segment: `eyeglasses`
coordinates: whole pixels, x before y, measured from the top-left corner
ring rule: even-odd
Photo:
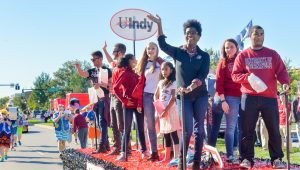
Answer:
[[[114,50],[113,53],[114,55],[114,53],[118,53],[119,51],[118,50]]]
[[[94,61],[100,58],[98,58],[92,58],[91,61],[94,62],[96,62]]]
[[[195,35],[199,33],[196,31],[189,31],[184,34],[189,35],[190,34],[191,35]]]

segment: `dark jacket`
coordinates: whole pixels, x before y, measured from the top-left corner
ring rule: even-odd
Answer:
[[[298,97],[294,99],[292,103],[292,109],[293,115],[295,119],[295,122],[299,122],[300,120],[300,112],[298,111],[299,97]]]
[[[206,86],[205,80],[208,74],[210,65],[210,59],[209,54],[203,51],[197,46],[197,52],[198,54],[196,56],[190,57],[186,50],[180,47],[174,47],[168,44],[167,44],[165,40],[166,36],[162,35],[158,37],[159,46],[162,51],[169,55],[175,60],[176,76],[177,87],[187,87],[191,84],[194,79],[199,79],[202,83],[202,85],[196,88],[191,92],[186,95],[187,98],[195,98],[199,96],[204,96],[208,94]]]

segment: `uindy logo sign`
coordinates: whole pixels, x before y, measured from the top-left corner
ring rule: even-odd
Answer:
[[[150,13],[140,9],[126,9],[121,11],[120,11],[113,15],[111,19],[110,24],[112,31],[119,36],[125,39],[132,40],[138,40],[136,41],[148,39],[153,36],[157,31],[157,25],[146,16],[151,14]]]

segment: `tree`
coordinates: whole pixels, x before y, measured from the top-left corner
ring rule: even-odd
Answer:
[[[33,84],[34,84],[34,89],[29,97],[28,102],[30,98],[30,108],[35,109],[42,109],[46,110],[49,106],[49,98],[50,94],[49,94],[48,90],[51,86],[51,82],[52,80],[49,74],[42,72],[35,80]]]
[[[54,87],[58,87],[60,90],[52,96],[53,98],[58,97],[65,97],[67,93],[72,92],[82,93],[86,93],[89,86],[89,84],[86,78],[84,78],[80,77],[75,68],[73,64],[75,62],[73,61],[68,61],[63,64],[61,68],[60,68],[53,74],[54,76],[53,80],[51,84]],[[90,64],[85,61],[84,62],[80,62],[84,70],[91,68]]]
[[[9,97],[4,97],[0,98],[0,109],[1,109],[5,108],[8,101],[9,101]]]
[[[26,110],[27,106],[26,108],[26,102],[24,96],[21,94],[16,94],[14,98],[13,97],[13,102],[16,107],[17,105],[19,109],[23,111]]]
[[[295,94],[296,96],[297,88],[298,86],[299,88],[300,78],[300,69],[293,68],[291,65],[292,61],[291,59],[287,58],[285,58],[284,61],[285,65],[289,75],[290,81],[290,95],[294,96]],[[290,99],[292,99],[291,97]]]
[[[220,53],[219,51],[215,51],[211,48],[209,49],[204,49],[204,51],[208,53],[210,56],[210,70],[214,70],[212,71],[216,70],[220,57]]]

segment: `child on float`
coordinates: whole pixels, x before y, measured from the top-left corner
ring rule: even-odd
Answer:
[[[164,62],[161,66],[161,72],[159,76],[160,80],[157,87],[154,97],[155,104],[160,120],[160,133],[164,135],[165,141],[165,156],[161,163],[168,163],[171,159],[171,146],[173,141],[174,158],[178,158],[179,148],[179,140],[178,136],[177,131],[181,129],[180,119],[179,116],[176,104],[176,88],[175,73],[175,69],[171,62]],[[161,104],[163,108],[161,113],[159,113],[158,108],[159,102],[163,103]]]

